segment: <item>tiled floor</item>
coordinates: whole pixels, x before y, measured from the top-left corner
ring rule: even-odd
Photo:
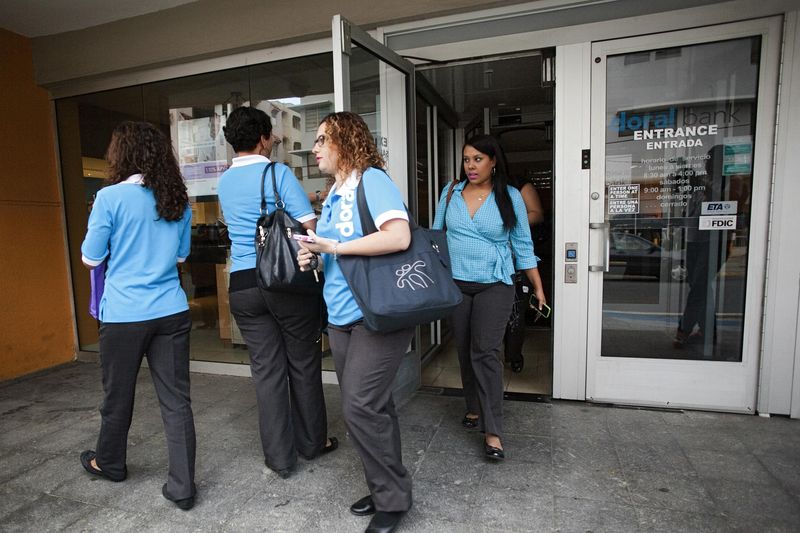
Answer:
[[[400,411],[404,463],[413,475],[414,505],[401,524],[401,532],[592,532],[800,531],[800,421],[702,412],[669,412],[602,407],[579,402],[504,402],[507,461],[495,465],[481,458],[481,434],[460,427],[463,399],[418,393]],[[100,373],[97,364],[75,363],[31,378],[0,384],[0,531],[211,531],[357,532],[364,530],[369,519],[350,516],[347,506],[366,493],[360,462],[346,437],[336,386],[326,386],[330,434],[340,437],[340,450],[310,462],[301,460],[296,474],[284,481],[264,467],[258,437],[254,390],[248,378],[192,374],[192,395],[198,439],[197,472],[198,494],[196,508],[184,513],[162,498],[159,487],[165,482],[167,457],[158,406],[147,370],[141,371],[128,452],[129,478],[123,483],[111,483],[89,476],[79,465],[78,453],[93,446],[99,425]]]
[[[504,369],[505,392],[545,395],[550,395],[552,391],[552,331],[544,329],[528,328],[523,346],[523,354],[525,362],[522,372],[514,374],[507,365]],[[422,384],[426,386],[439,388],[462,389],[458,359],[455,347],[451,340],[442,349],[423,369]]]

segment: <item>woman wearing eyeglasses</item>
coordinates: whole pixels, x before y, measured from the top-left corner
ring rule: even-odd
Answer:
[[[298,453],[308,459],[335,450],[338,445],[336,437],[327,438],[327,417],[322,385],[320,338],[321,304],[319,295],[295,294],[262,291],[257,287],[254,237],[260,212],[262,174],[267,165],[276,164],[276,184],[287,213],[309,229],[316,228],[316,216],[304,191],[289,167],[267,159],[275,141],[269,116],[258,108],[240,107],[231,113],[224,128],[225,137],[238,155],[219,180],[218,193],[232,243],[229,294],[231,311],[246,343],[251,361],[251,371],[256,391],[261,441],[266,465],[284,479],[295,469]],[[268,213],[276,209],[270,170],[264,190]]]
[[[382,255],[404,250],[409,246],[411,237],[408,217],[400,192],[382,168],[384,164],[367,125],[359,115],[347,111],[327,115],[321,123],[313,150],[321,172],[335,176],[335,182],[324,204],[316,235],[309,231],[315,242],[302,244],[297,263],[304,269],[323,265],[325,276],[324,294],[329,316],[328,334],[342,396],[342,412],[352,442],[362,461],[370,494],[351,504],[350,511],[357,516],[374,515],[365,531],[386,533],[394,530],[412,503],[411,476],[402,463],[399,426],[392,397],[392,383],[413,335],[413,328],[387,333],[370,332],[363,324],[363,315],[338,264],[338,257],[345,255]],[[370,214],[379,231],[365,236],[361,227],[355,189],[363,182]]]
[[[504,460],[502,403],[503,399],[503,365],[500,358],[500,349],[514,300],[513,273],[517,270],[523,271],[531,283],[540,309],[545,303],[545,297],[533,249],[525,204],[519,191],[508,184],[507,164],[502,148],[492,136],[477,135],[467,140],[462,151],[462,166],[459,183],[445,187],[442,193],[433,226],[437,229],[446,228],[453,276],[463,295],[463,300],[452,316],[452,320],[467,411],[461,423],[468,428],[480,428],[484,433],[484,455],[493,460]],[[448,194],[453,187],[448,205]]]

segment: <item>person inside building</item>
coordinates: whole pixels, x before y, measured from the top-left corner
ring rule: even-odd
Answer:
[[[162,486],[162,495],[183,510],[193,508],[196,491],[194,481],[196,445],[194,422],[190,398],[189,337],[192,323],[186,296],[181,287],[176,265],[186,259],[190,251],[191,213],[187,191],[169,140],[161,130],[146,122],[124,122],[114,129],[106,156],[109,167],[108,186],[98,192],[89,218],[87,234],[81,248],[83,263],[91,269],[107,260],[105,285],[99,308],[100,333],[99,344],[104,398],[101,410],[101,424],[96,450],[86,450],[79,456],[83,467],[92,474],[115,482],[124,481],[127,475],[126,457],[128,432],[131,424],[137,376],[143,357],[147,359],[162,413],[169,458],[167,483]]]
[[[504,460],[502,403],[503,399],[503,365],[500,358],[500,349],[514,300],[513,274],[517,270],[523,271],[533,287],[533,294],[540,309],[546,302],[534,252],[523,197],[517,189],[509,185],[505,156],[497,140],[489,135],[480,134],[468,139],[462,150],[462,166],[459,182],[445,187],[442,192],[433,225],[434,229],[446,228],[453,276],[463,295],[463,300],[451,317],[456,344],[467,411],[461,423],[468,428],[479,427],[485,436],[483,449],[486,457],[495,460]]]
[[[336,260],[342,255],[380,255],[405,250],[411,242],[409,220],[400,191],[381,168],[385,165],[367,125],[359,115],[349,112],[338,112],[325,117],[319,127],[313,150],[321,172],[335,176],[335,183],[324,204],[316,235],[310,231],[315,243],[300,243],[303,247],[298,255],[298,263],[303,269],[323,267],[325,275],[324,294],[329,316],[328,334],[342,396],[342,412],[351,440],[362,461],[370,494],[352,504],[349,511],[358,516],[374,514],[366,532],[388,532],[394,530],[412,503],[411,476],[402,463],[400,430],[392,396],[392,387],[396,374],[413,336],[413,327],[387,333],[368,331],[363,322],[363,315]],[[362,230],[355,196],[357,187],[362,180],[365,186],[366,200],[378,231],[365,236]]]
[[[231,113],[224,127],[224,136],[237,155],[219,180],[218,195],[231,241],[231,270],[229,286],[230,309],[248,349],[257,399],[260,435],[266,465],[284,479],[295,469],[298,453],[308,460],[332,451],[339,445],[335,437],[327,438],[327,416],[322,384],[320,337],[322,308],[321,295],[263,291],[257,286],[254,238],[260,214],[262,175],[267,165],[275,165],[276,186],[287,213],[309,229],[315,228],[317,220],[306,194],[290,168],[280,163],[273,163],[268,159],[274,140],[270,118],[264,111],[253,107],[239,107]],[[269,214],[277,208],[269,169],[265,177],[264,193]]]
[[[533,287],[523,272],[517,271],[514,275],[515,297],[511,315],[507,325],[504,340],[504,352],[505,360],[513,372],[520,373],[524,366],[524,357],[522,350],[525,338],[526,321],[525,317]],[[527,214],[527,220],[532,232],[533,226],[542,222],[544,218],[541,202],[537,190],[530,181],[520,178],[510,178],[510,184],[519,190],[524,202]]]

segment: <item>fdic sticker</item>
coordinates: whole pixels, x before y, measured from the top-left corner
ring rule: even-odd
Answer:
[[[732,230],[736,228],[736,223],[737,215],[722,215],[720,216],[703,216],[699,217],[699,230]]]
[[[729,215],[737,213],[737,201],[724,201],[720,202],[702,202],[701,215]]]

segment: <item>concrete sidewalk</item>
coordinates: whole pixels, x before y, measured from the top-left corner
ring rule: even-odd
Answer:
[[[481,434],[461,428],[463,400],[419,393],[400,410],[405,464],[414,475],[414,506],[401,524],[401,532],[500,531],[800,531],[800,421],[696,412],[665,412],[601,407],[578,402],[506,403],[506,462],[490,465],[481,457]],[[79,452],[94,447],[99,426],[100,370],[96,364],[75,363],[26,379],[0,385],[0,531],[308,531],[361,532],[369,520],[349,515],[348,505],[367,493],[359,460],[345,436],[337,386],[326,386],[330,434],[340,437],[340,450],[313,461],[300,460],[297,473],[284,481],[265,468],[257,431],[254,391],[250,379],[192,374],[192,393],[198,441],[197,474],[198,495],[195,509],[183,513],[160,495],[166,476],[166,450],[159,411],[148,370],[142,369],[128,451],[129,478],[122,484],[91,477],[80,467]]]

